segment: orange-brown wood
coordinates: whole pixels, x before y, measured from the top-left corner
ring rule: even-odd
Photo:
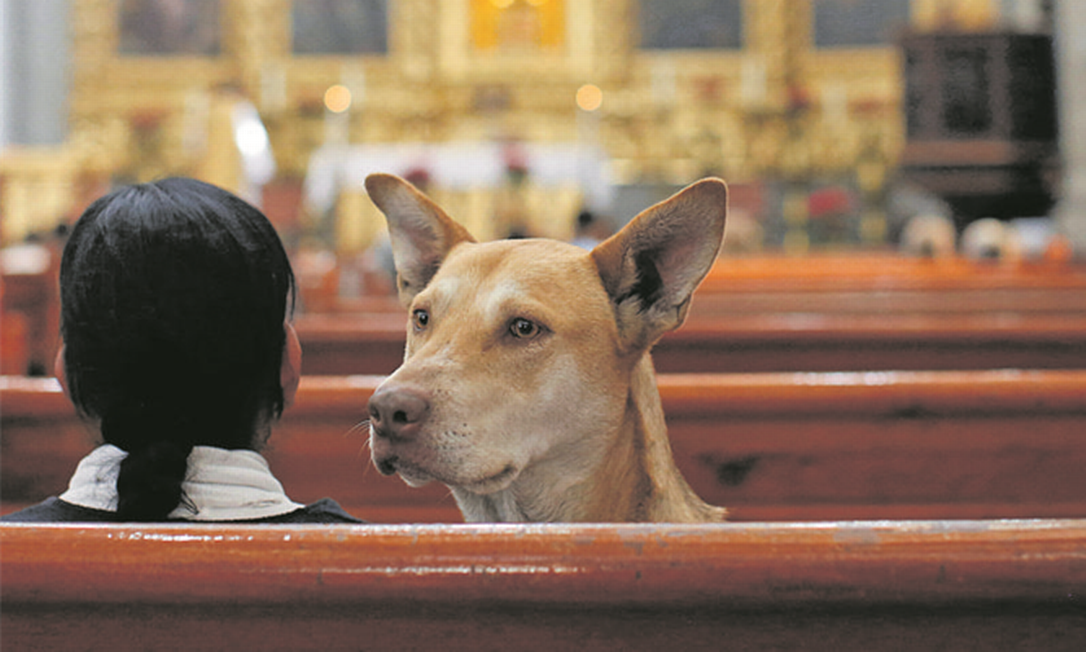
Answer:
[[[779,289],[764,291],[748,288],[742,283],[731,287],[699,290],[689,312],[692,319],[747,313],[880,314],[916,314],[939,313],[971,314],[982,313],[1077,315],[1086,314],[1086,287],[969,289],[953,288],[939,290],[880,288],[841,289],[832,287],[820,289]],[[329,313],[358,316],[396,314],[406,319],[406,311],[394,295],[339,298],[329,307]]]
[[[51,372],[53,362],[59,343],[59,293],[57,287],[58,266],[55,260],[45,272],[29,274],[3,274],[3,291],[0,295],[0,313],[20,315],[25,324],[25,340],[20,347],[25,350],[26,366],[31,366],[40,373]]]
[[[1080,264],[1033,262],[995,264],[958,258],[940,259],[913,258],[889,252],[840,252],[793,256],[767,254],[718,260],[698,291],[691,312],[692,316],[755,312],[861,313],[866,314],[947,312],[960,313],[988,312],[1081,314],[1086,311],[1086,266]],[[358,315],[404,313],[395,296],[363,296],[354,298],[339,298],[328,305],[328,312]]]
[[[978,313],[1080,315],[1086,313],[1086,289],[1077,287],[1065,288],[962,289],[952,288],[939,290],[878,288],[844,289],[831,287],[817,290],[781,289],[766,291],[751,289],[739,285],[729,289],[699,290],[691,306],[691,318],[751,313],[768,313],[859,314],[863,315],[948,313],[969,315]],[[370,306],[380,306],[378,302],[370,302]]]
[[[906,256],[890,251],[861,251],[857,252],[827,252],[792,255],[769,252],[746,256],[724,256],[718,260],[699,289],[704,293],[760,292],[895,291],[948,292],[1050,290],[1086,290],[1086,265],[1068,262],[1032,261],[997,262],[975,261],[960,257],[931,259]],[[339,301],[340,310],[364,307],[373,309],[390,308],[395,304],[383,302],[376,297],[367,297],[356,304],[353,300]]]
[[[719,260],[695,297],[686,327],[665,337],[656,350],[657,370],[668,372],[906,369],[973,369],[1007,367],[1086,368],[1086,266],[1068,263],[986,264],[958,258],[931,260],[910,258],[890,252],[836,253],[794,257],[772,254]],[[324,291],[321,300],[308,302],[298,324],[306,354],[302,370],[308,374],[388,374],[401,362],[407,316],[394,298],[382,296],[340,300]],[[29,365],[39,372],[49,372],[59,341],[55,264],[47,273],[5,276],[4,310],[21,312],[28,321],[26,349]]]
[[[724,257],[718,260],[701,286],[703,291],[733,291],[739,287],[749,291],[851,289],[912,289],[935,290],[1051,288],[1071,288],[1086,289],[1086,267],[1080,264],[1021,261],[998,263],[955,257],[930,259],[910,257],[887,251],[813,253],[800,256],[769,253],[739,257]]]
[[[660,375],[659,385],[677,463],[696,492],[711,503],[727,506],[735,520],[812,520],[864,518],[1086,517],[1086,371],[973,371]],[[365,405],[381,377],[303,377],[298,397],[272,435],[266,457],[292,498],[308,502],[330,495],[359,517],[378,522],[458,522],[461,516],[446,488],[437,484],[410,490],[398,478],[381,476],[369,461]],[[0,444],[0,488],[5,511],[63,491],[77,460],[93,446],[90,436],[53,380],[5,378],[0,379]]]
[[[0,374],[13,375],[19,375],[27,373],[30,359],[28,344],[29,339],[28,334],[27,320],[21,312],[0,312]]]
[[[934,369],[1058,368],[1086,368],[1086,314],[1060,314],[987,312],[975,314],[952,313],[904,314],[754,313],[706,315],[693,312],[680,329],[666,334],[652,350],[656,370],[665,373],[713,372],[915,370]],[[389,374],[402,363],[407,321],[403,314],[390,313],[378,315],[306,315],[295,320],[303,350],[303,373],[310,375]]]
[[[772,314],[728,315],[703,319],[690,319],[679,330],[666,334],[652,351],[657,370],[664,373],[719,372],[918,370],[972,370],[1010,368],[1086,369],[1086,316],[1000,313],[948,314]]]
[[[1086,644],[1086,521],[875,522],[693,526],[338,526],[0,525],[0,544],[4,550],[1,624],[6,649],[194,649],[325,650],[390,649],[550,650],[723,649],[899,650],[904,649],[1075,650]]]

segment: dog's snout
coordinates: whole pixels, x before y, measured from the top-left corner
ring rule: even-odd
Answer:
[[[430,410],[429,397],[420,389],[398,385],[387,385],[378,388],[369,401],[368,408],[374,432],[377,436],[401,440],[412,439],[426,419]]]

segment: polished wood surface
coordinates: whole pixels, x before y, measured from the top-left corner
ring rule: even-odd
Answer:
[[[934,291],[995,289],[1010,290],[1029,288],[1086,288],[1086,267],[1079,263],[1048,261],[978,261],[959,256],[940,258],[925,258],[902,255],[892,251],[858,251],[854,252],[813,252],[798,256],[768,252],[748,256],[719,258],[700,288],[707,292],[743,289],[750,291],[836,289],[930,290]]]
[[[629,650],[635,649],[988,650],[1079,650],[1086,642],[1086,521],[1021,521],[848,522],[811,524],[462,526],[0,525],[4,562],[2,625],[5,649],[258,649],[262,650],[455,649],[548,649]]]
[[[973,261],[959,257],[928,259],[909,257],[889,252],[847,253],[838,252],[793,256],[764,253],[754,256],[720,258],[698,289],[690,311],[693,316],[751,312],[852,313],[964,313],[987,312],[1080,314],[1086,312],[1086,264],[1027,262],[1001,263]],[[329,313],[352,314],[406,313],[394,295],[368,295],[350,298],[324,297]]]
[[[1086,314],[1006,313],[1002,312],[905,314],[789,313],[702,314],[694,307],[684,326],[665,335],[651,350],[657,371],[667,373],[717,372],[820,371],[1030,368],[1067,369],[1086,368]],[[391,313],[362,315],[336,314],[303,315],[295,323],[303,348],[303,373],[311,375],[389,374],[402,363],[407,324],[406,314]]]
[[[696,293],[686,325],[667,335],[655,348],[656,368],[667,373],[915,369],[1054,368],[1086,368],[1086,266],[1052,262],[982,263],[961,258],[917,259],[889,252],[835,253],[799,257],[773,254],[720,259]],[[305,353],[302,370],[309,375],[389,374],[401,363],[407,322],[405,310],[393,296],[338,297],[321,295],[296,321]],[[4,311],[26,320],[24,343],[9,337],[4,346],[12,352],[26,350],[26,364],[4,358],[7,371],[33,366],[35,373],[50,373],[59,339],[55,270],[33,275],[5,275]],[[330,283],[328,293],[339,287]]]
[[[0,312],[3,316],[3,323],[7,328],[9,316],[21,322],[23,342],[10,342],[5,338],[5,348],[19,349],[22,356],[20,373],[25,373],[31,368],[38,374],[51,372],[55,356],[60,342],[59,325],[59,291],[58,287],[59,257],[53,256],[48,268],[38,273],[4,273],[2,281],[3,290],[0,294]]]
[[[727,506],[736,520],[813,520],[867,518],[960,518],[1081,517],[1086,508],[1086,371],[1003,370],[970,372],[907,372],[660,375],[658,382],[677,464],[696,491],[711,503]],[[436,483],[412,490],[395,477],[382,477],[369,461],[365,405],[381,377],[347,377],[304,377],[297,399],[273,433],[266,457],[290,496],[305,503],[330,495],[359,517],[382,522],[458,522],[461,516],[446,488]],[[1,491],[5,511],[63,491],[78,459],[92,448],[92,433],[79,421],[54,380],[0,378]]]

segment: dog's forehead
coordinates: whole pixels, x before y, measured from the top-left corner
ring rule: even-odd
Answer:
[[[439,271],[439,275],[455,275],[479,280],[496,279],[501,281],[512,278],[524,283],[544,282],[548,283],[581,282],[588,276],[596,276],[595,268],[586,250],[558,241],[540,239],[536,240],[505,240],[459,246],[452,251]]]
[[[464,244],[457,247],[449,254],[428,288],[433,294],[445,297],[469,291],[478,295],[487,295],[493,304],[530,296],[537,300],[568,303],[573,292],[582,300],[589,299],[585,295],[605,296],[597,270],[587,251],[562,242],[539,239]]]

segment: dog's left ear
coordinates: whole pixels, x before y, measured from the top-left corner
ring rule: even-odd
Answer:
[[[621,339],[627,350],[646,349],[663,333],[679,327],[685,318],[692,294],[714,263],[723,241],[727,209],[727,187],[721,179],[710,178],[694,183],[666,200],[643,211],[618,233],[596,247],[591,254],[614,307]]]
[[[365,185],[370,198],[384,214],[388,224],[397,277],[397,286],[401,303],[407,308],[416,294],[426,287],[448,253],[458,243],[475,241],[468,231],[449,217],[443,210],[407,181],[393,175],[373,174],[366,178]]]

